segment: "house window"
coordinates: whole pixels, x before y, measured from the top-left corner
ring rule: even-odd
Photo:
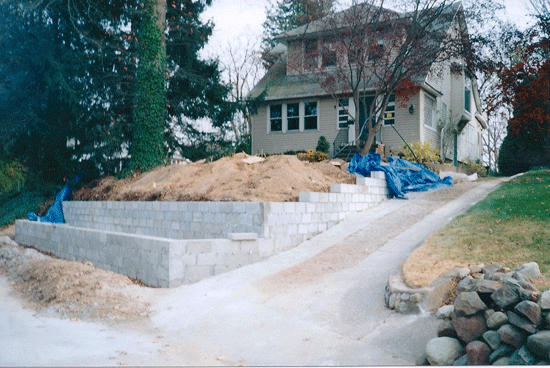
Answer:
[[[378,59],[382,56],[384,48],[384,46],[382,42],[377,42],[379,43],[372,44],[369,53],[368,59],[372,61],[374,61]]]
[[[426,94],[425,93],[424,104],[424,125],[429,126],[427,127],[435,128],[435,124],[436,100],[432,97]]]
[[[328,50],[323,53],[323,67],[331,67],[336,65],[336,53],[337,52]]]
[[[467,88],[465,88],[464,93],[464,108],[467,112],[471,112],[471,94],[469,89]]]
[[[317,102],[307,102],[305,103],[304,104],[304,129],[307,130],[313,130],[317,129]]]
[[[304,68],[307,69],[314,69],[318,67],[317,56],[318,52],[318,44],[317,40],[309,40],[304,42]]]
[[[287,130],[291,131],[295,131],[299,130],[299,103],[290,103],[288,104],[287,105]]]
[[[384,125],[394,125],[395,123],[395,96],[393,93],[390,97],[386,110],[384,114]]]
[[[317,101],[313,102],[307,102],[303,103],[299,102],[275,104],[269,106],[269,116],[268,127],[271,132],[297,132],[307,130],[317,130],[318,124]]]
[[[339,100],[338,109],[338,128],[341,129],[348,128],[349,125],[348,122],[350,120],[349,109],[349,98],[344,98]]]
[[[332,67],[336,66],[337,60],[337,56],[335,48],[331,42],[329,41],[324,41],[323,44],[322,67]]]
[[[276,105],[271,105],[270,108],[270,127],[272,132],[278,132],[282,131],[282,106],[283,105],[280,104]]]

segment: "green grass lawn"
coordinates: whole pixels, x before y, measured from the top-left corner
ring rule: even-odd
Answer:
[[[550,268],[550,170],[539,170],[529,172],[505,184],[475,205],[463,215],[456,218],[445,227],[431,236],[424,245],[415,251],[404,266],[405,274],[413,275],[421,272],[444,273],[448,267],[465,266],[482,263],[487,264],[496,263],[513,269],[527,262],[537,261],[542,272],[548,275]],[[550,276],[539,283],[542,288],[550,288]],[[426,280],[418,282],[416,286],[430,282]]]

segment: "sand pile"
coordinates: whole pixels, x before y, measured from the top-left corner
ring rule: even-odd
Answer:
[[[242,153],[229,157],[225,157],[210,163],[200,162],[189,164],[164,166],[132,178],[117,180],[111,176],[92,182],[74,194],[73,200],[80,200],[185,201],[297,201],[300,192],[330,192],[330,185],[334,183],[355,183],[355,176],[346,170],[327,161],[318,163],[301,162],[294,156],[282,155],[270,156],[260,162],[248,163],[246,161],[256,162],[255,157]]]

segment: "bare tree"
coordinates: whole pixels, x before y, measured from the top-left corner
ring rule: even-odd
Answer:
[[[239,38],[232,42],[228,42],[222,53],[226,57],[220,60],[220,65],[223,73],[227,81],[231,87],[231,91],[229,97],[232,102],[237,104],[237,111],[230,123],[237,141],[241,140],[242,136],[250,134],[251,128],[251,113],[246,98],[249,92],[264,74],[264,69],[262,63],[259,41],[248,38],[244,42]]]
[[[467,36],[464,32],[463,19],[458,19],[458,26],[451,30],[451,22],[459,15],[460,4],[449,4],[444,0],[413,0],[403,13],[384,8],[384,0],[354,0],[351,7],[299,28],[292,33],[288,32],[281,37],[303,36],[307,35],[312,41],[306,41],[304,58],[294,58],[289,54],[289,67],[300,71],[301,75],[319,83],[325,91],[335,98],[352,97],[354,110],[348,112],[355,125],[358,147],[363,155],[368,153],[384,120],[384,113],[393,95],[397,96],[400,103],[404,103],[414,94],[418,92],[417,83],[425,79],[429,72],[434,73],[433,67],[462,54]],[[454,37],[449,36],[454,31]]]
[[[222,51],[223,59],[220,58],[220,65],[222,69],[222,74],[231,87],[231,91],[229,95],[229,100],[237,105],[236,112],[233,116],[230,122],[236,140],[240,141],[242,137],[250,134],[251,128],[251,120],[250,101],[246,99],[249,92],[265,73],[262,62],[259,40],[238,38],[228,43]]]

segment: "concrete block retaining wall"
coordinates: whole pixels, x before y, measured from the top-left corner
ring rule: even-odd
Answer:
[[[16,241],[22,244],[31,245],[65,259],[92,262],[95,266],[137,278],[151,286],[172,287],[192,282],[249,264],[295,246],[328,229],[351,214],[363,211],[379,203],[389,196],[383,172],[372,172],[370,179],[358,176],[356,185],[336,184],[331,187],[331,193],[301,193],[299,202],[63,202],[63,208],[66,224],[59,225],[20,220],[16,222]]]
[[[260,202],[154,202],[96,201],[94,202],[71,201],[63,203],[63,210],[66,223],[76,227],[81,227],[102,230],[176,239],[197,239],[226,238],[229,233],[237,233],[252,232],[263,238],[264,204]]]
[[[260,249],[262,241],[254,234],[230,234],[230,239],[180,240],[98,230],[74,227],[66,224],[56,224],[16,220],[16,241],[21,244],[33,245],[41,250],[52,253],[61,258],[73,261],[91,262],[95,267],[123,274],[138,279],[151,286],[164,287],[174,287],[187,283],[192,283],[211,276],[232,270],[260,260]]]

